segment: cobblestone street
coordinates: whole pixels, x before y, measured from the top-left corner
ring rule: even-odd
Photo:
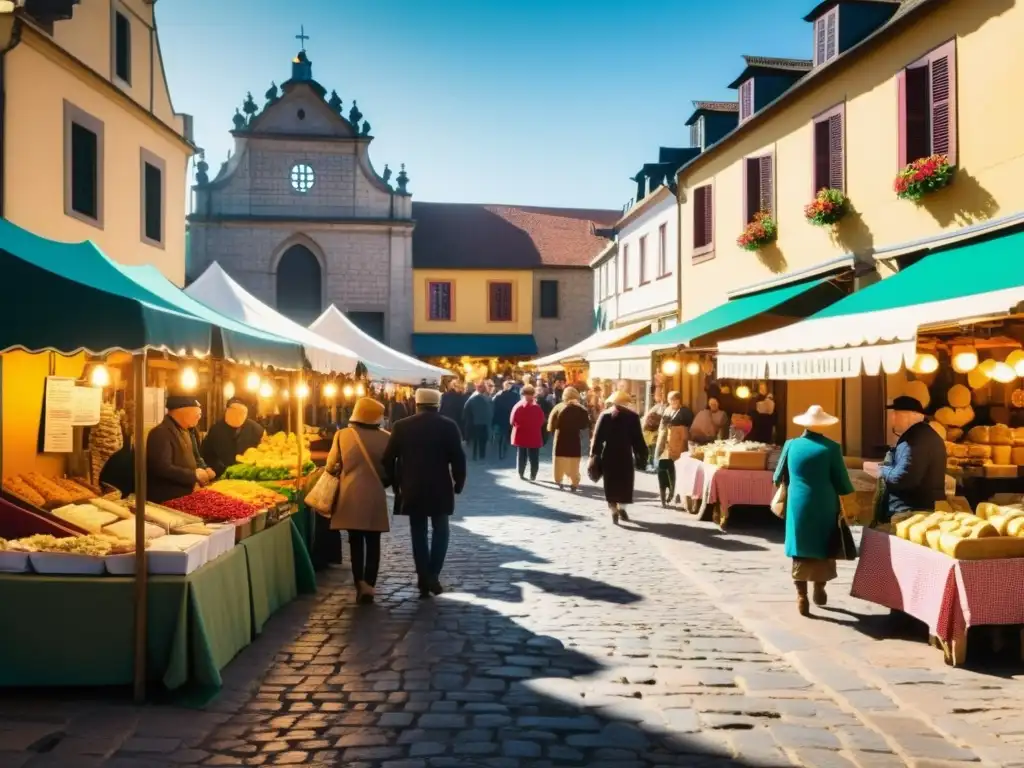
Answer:
[[[653,476],[645,475],[628,523],[612,527],[598,489],[588,484],[578,496],[519,480],[512,469],[473,464],[466,493],[460,500],[440,599],[418,599],[404,521],[387,537],[376,606],[354,607],[347,566],[324,576],[317,597],[298,601],[273,620],[262,638],[227,667],[224,692],[204,710],[152,705],[140,709],[96,695],[0,696],[0,768],[165,768],[172,765],[288,765],[398,768],[587,766],[601,768],[666,765],[829,766],[1024,765],[1024,678],[944,668],[940,653],[917,641],[888,639],[882,612],[848,596],[852,565],[844,565],[818,621],[797,617],[777,521],[745,522],[736,511],[737,529],[727,534],[656,503]]]

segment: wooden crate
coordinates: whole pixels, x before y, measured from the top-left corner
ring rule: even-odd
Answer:
[[[729,469],[750,470],[766,470],[768,453],[763,451],[726,451],[718,455],[718,466]]]

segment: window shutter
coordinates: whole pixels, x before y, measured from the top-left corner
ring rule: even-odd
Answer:
[[[740,121],[745,120],[752,114],[753,108],[753,81],[751,78],[740,85]]]
[[[829,120],[822,120],[814,124],[814,194],[830,185],[830,172],[831,164],[830,159]]]
[[[829,117],[827,122],[828,140],[829,172],[828,171],[829,186],[834,189],[840,190],[844,189],[844,152],[843,129],[843,112],[837,112]]]
[[[706,246],[712,245],[714,241],[713,214],[713,208],[712,185],[704,186],[703,227],[705,235],[703,244]]]
[[[831,60],[837,55],[838,35],[838,6],[825,16],[826,28],[825,61]]]
[[[907,99],[906,70],[901,70],[896,76],[897,92],[898,118],[898,167],[901,168],[907,165],[909,161],[907,158],[908,153],[907,140]]]
[[[754,214],[759,211],[761,193],[760,190],[760,163],[758,158],[748,158],[746,161],[746,171],[744,175],[745,191],[744,190],[745,208],[745,223],[749,223],[753,218]]]
[[[954,43],[950,43],[937,50],[930,60],[930,107],[931,129],[931,149],[933,154],[946,154],[951,164],[956,164],[956,122],[955,99],[955,52]]]
[[[825,17],[819,17],[815,22],[815,65],[822,65],[826,60],[826,32]]]
[[[704,246],[706,242],[705,225],[705,216],[704,211],[706,204],[706,199],[704,193],[704,187],[699,187],[694,192],[693,221],[693,246],[695,250]]]
[[[771,214],[773,211],[773,159],[770,155],[759,158],[759,175],[760,181],[759,210]]]

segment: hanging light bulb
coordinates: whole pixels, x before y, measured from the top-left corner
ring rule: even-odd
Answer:
[[[975,348],[966,346],[954,346],[952,350],[952,366],[955,371],[959,373],[968,373],[973,370],[978,366],[978,356]]]
[[[227,401],[235,397],[236,391],[235,384],[229,380],[224,386],[223,391],[224,397]]]
[[[255,372],[250,372],[246,378],[246,389],[251,392],[257,392],[261,384],[261,378],[259,374]]]
[[[346,384],[343,388],[343,394],[346,399],[351,399],[355,390],[351,384]]]
[[[329,399],[335,397],[337,393],[337,386],[332,382],[328,382],[324,387],[323,392],[324,396]]]
[[[701,367],[699,362],[695,361],[691,361],[686,364],[685,370],[688,375],[696,375],[700,373]]]
[[[307,398],[309,395],[309,386],[304,382],[300,382],[296,388],[296,393],[298,398],[303,399]]]
[[[751,392],[748,386],[744,385],[740,385],[736,388],[735,395],[739,399],[747,399],[751,396]]]
[[[1019,377],[1024,377],[1024,351],[1018,349],[1010,353],[1007,357],[1005,363],[1013,367]]]
[[[259,392],[259,396],[262,398],[271,398],[274,393],[274,389],[272,385],[269,380],[263,380],[260,385]]]
[[[930,353],[923,353],[917,355],[910,369],[915,373],[927,375],[936,372],[939,366],[939,362],[936,356]]]
[[[997,363],[994,359],[989,358],[981,362],[978,367],[981,372],[990,379],[994,378],[994,374]]]
[[[680,367],[679,361],[673,358],[669,358],[664,361],[661,369],[663,374],[670,376],[674,376],[679,371]]]
[[[1013,367],[1004,362],[997,362],[994,367],[991,373],[991,378],[1000,383],[1006,384],[1015,381],[1018,377],[1016,372]]]
[[[90,385],[97,388],[103,388],[110,385],[110,375],[108,370],[104,365],[100,364],[92,368],[90,376]]]
[[[287,400],[289,399],[290,395],[289,390],[285,389],[281,391],[281,395],[282,399]]]
[[[358,383],[355,388],[355,394],[359,397],[363,397],[366,393],[365,387],[363,383]]]
[[[181,373],[180,380],[181,387],[185,390],[188,391],[194,390],[198,384],[198,376],[194,368],[190,366],[183,368]]]

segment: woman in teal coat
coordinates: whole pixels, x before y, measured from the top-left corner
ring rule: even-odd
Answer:
[[[798,596],[798,609],[802,615],[809,615],[808,582],[814,583],[813,598],[816,605],[823,606],[828,601],[824,584],[837,576],[834,546],[841,506],[839,497],[854,492],[839,444],[821,434],[821,430],[838,423],[838,419],[828,414],[816,404],[792,420],[806,429],[802,435],[785,443],[774,478],[776,484],[787,482],[785,554],[793,559],[792,573]]]

